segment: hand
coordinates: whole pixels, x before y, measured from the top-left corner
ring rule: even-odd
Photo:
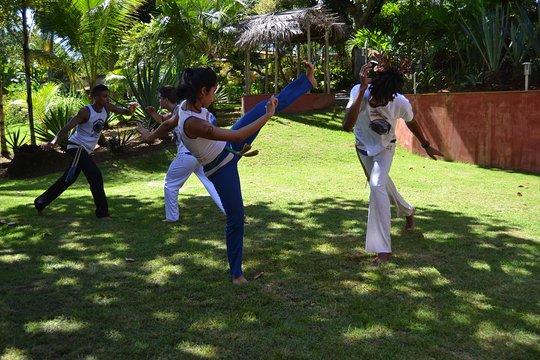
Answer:
[[[442,157],[443,155],[439,150],[434,148],[430,146],[429,146],[425,149],[426,151],[426,152],[432,159],[436,160],[438,159],[434,156],[440,156]]]
[[[266,104],[266,114],[270,116],[273,116],[278,105],[278,100],[273,94]]]
[[[137,102],[130,102],[128,105],[128,111],[132,114],[139,105]]]
[[[147,106],[146,108],[147,112],[151,115],[156,114],[156,110],[155,107],[151,106]]]
[[[41,147],[44,151],[48,151],[55,148],[56,146],[56,144],[52,142],[47,142],[49,143],[42,144]]]
[[[150,131],[143,126],[141,122],[137,122],[136,130],[141,134],[141,140],[144,142],[150,142],[148,138],[149,138],[150,135]]]
[[[361,87],[366,88],[371,81],[372,80],[369,76],[369,73],[372,68],[372,65],[369,63],[365,64],[364,64],[361,69],[359,74]]]

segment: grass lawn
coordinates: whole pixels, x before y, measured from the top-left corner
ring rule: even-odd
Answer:
[[[93,202],[84,176],[38,217],[31,202],[57,178],[59,174],[23,181],[0,179],[0,219],[16,222],[16,226],[0,225],[0,359],[148,359],[492,359],[540,359],[540,176],[479,167],[469,164],[434,161],[397,149],[391,174],[403,196],[417,208],[417,229],[411,233],[403,233],[404,218],[392,220],[394,260],[379,267],[370,264],[371,255],[363,253],[369,191],[355,153],[353,135],[340,131],[341,112],[277,117],[263,129],[254,145],[261,155],[240,161],[247,220],[244,253],[244,269],[250,284],[241,287],[230,284],[224,241],[224,218],[195,176],[188,181],[180,193],[181,223],[173,225],[160,222],[164,218],[162,180],[172,156],[166,153],[101,164],[113,221],[99,221],[93,217]],[[259,280],[250,280],[261,270],[265,273]]]

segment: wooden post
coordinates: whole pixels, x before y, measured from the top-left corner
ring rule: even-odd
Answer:
[[[245,91],[246,95],[250,95],[251,93],[251,85],[250,66],[250,50],[249,46],[246,50],[245,65]]]
[[[330,92],[330,79],[329,58],[329,33],[327,28],[325,31],[325,55],[324,53],[325,59],[325,85],[326,93],[329,94]]]
[[[274,69],[275,74],[274,77],[274,93],[278,94],[278,82],[279,62],[279,54],[278,45],[277,41],[274,45],[275,68]]]
[[[307,61],[310,62],[311,62],[311,41],[310,24],[308,20],[307,27]]]
[[[299,42],[297,45],[297,79],[300,76],[301,72],[301,46]]]
[[[265,54],[265,70],[264,89],[264,93],[267,94],[268,92],[268,87],[269,83],[268,78],[268,68],[269,64],[268,60],[269,54],[269,45],[266,45]]]

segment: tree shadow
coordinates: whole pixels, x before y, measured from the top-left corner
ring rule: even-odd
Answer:
[[[230,285],[224,243],[224,218],[208,196],[180,196],[181,220],[179,224],[162,224],[162,201],[141,201],[135,196],[109,198],[116,220],[108,222],[92,218],[92,198],[67,198],[56,203],[44,216],[38,217],[26,206],[7,207],[8,211],[20,214],[19,226],[0,228],[11,239],[0,248],[0,306],[3,349],[19,349],[33,358],[113,357],[122,358],[232,358],[322,358],[382,358],[424,356],[428,358],[497,358],[504,354],[516,358],[533,357],[539,350],[533,334],[538,333],[538,282],[540,245],[537,240],[518,236],[520,230],[496,217],[477,218],[431,206],[417,209],[417,230],[402,233],[403,219],[393,220],[394,261],[375,267],[370,262],[371,257],[362,253],[368,208],[366,201],[341,198],[320,198],[314,201],[290,202],[278,210],[270,203],[254,201],[245,204],[248,218],[244,247],[244,267],[249,278],[263,270],[264,275],[244,288]]]
[[[329,130],[340,131],[342,130],[343,110],[339,108],[335,108],[333,112],[313,112],[298,114],[279,114],[279,116],[284,118],[288,120],[307,125]],[[281,119],[278,117],[275,121],[279,123],[283,123]]]

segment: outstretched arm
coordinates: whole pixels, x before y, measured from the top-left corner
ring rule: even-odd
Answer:
[[[159,126],[155,131],[151,132],[147,129],[140,123],[137,124],[137,129],[141,134],[141,138],[144,142],[148,142],[150,143],[161,137],[165,136],[168,132],[172,131],[178,124],[178,114],[175,114],[168,119],[162,122]]]
[[[130,102],[127,108],[122,107],[109,104],[105,107],[108,112],[111,112],[124,115],[132,115],[135,111],[139,104],[135,102]]]
[[[174,113],[170,112],[165,114],[160,114],[156,111],[155,107],[151,106],[147,106],[146,109],[147,111],[151,116],[157,123],[161,123],[171,118],[173,114]]]
[[[439,150],[432,147],[425,137],[420,127],[414,119],[406,124],[409,129],[413,134],[420,142],[421,146],[425,149],[426,152],[432,159],[437,160],[435,156],[444,156]]]
[[[241,142],[262,128],[273,115],[278,104],[278,101],[273,95],[266,104],[266,113],[255,121],[243,127],[232,130],[219,128],[204,120],[196,118],[191,118],[186,120],[184,130],[187,136],[194,138],[201,137],[206,139],[236,142]]]

